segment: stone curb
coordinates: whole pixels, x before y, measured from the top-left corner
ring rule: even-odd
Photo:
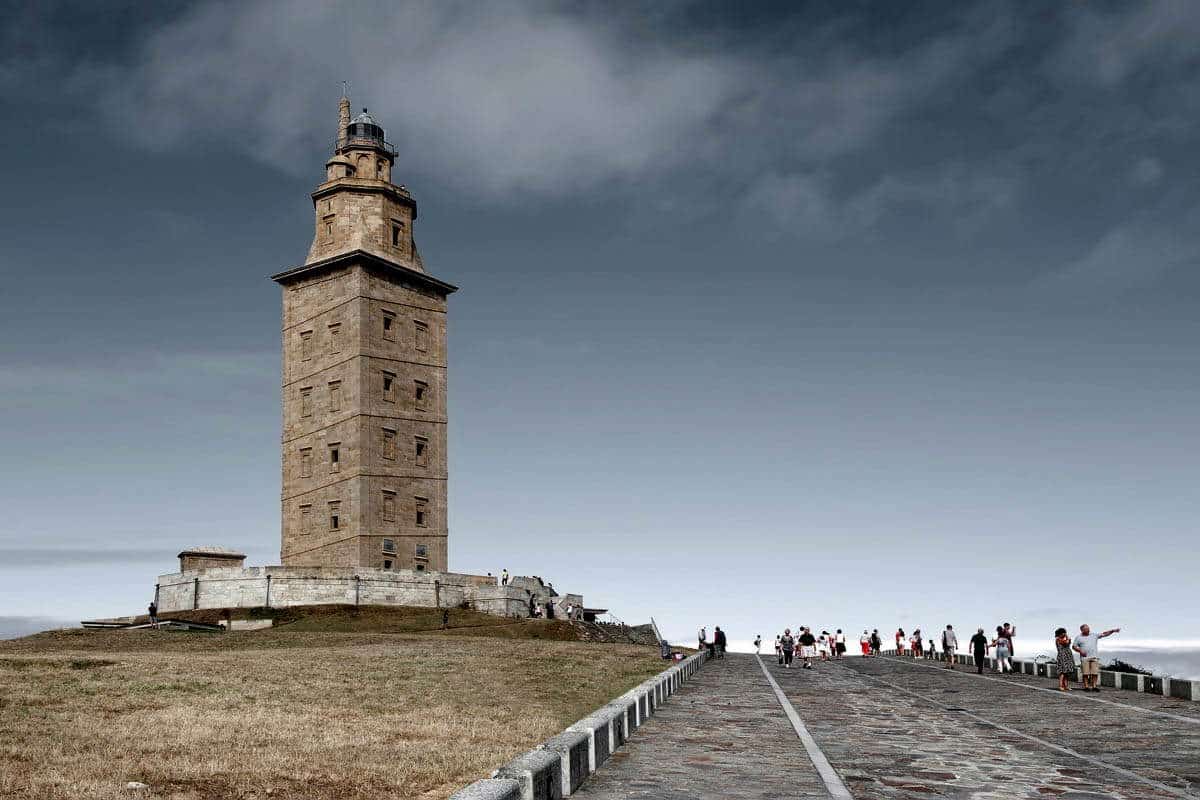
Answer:
[[[453,797],[459,800],[521,800],[521,787],[518,781],[510,779],[484,779],[474,783],[457,792]]]
[[[1106,688],[1131,691],[1191,701],[1200,702],[1200,681],[1176,678],[1168,676],[1144,675],[1100,670],[1100,685]],[[1011,659],[1014,672],[1034,676],[1057,678],[1060,673],[1054,661],[1040,662],[1022,659]],[[956,653],[955,660],[956,665],[974,666],[973,657]],[[991,669],[996,669],[996,658],[987,657],[984,664]],[[882,650],[883,655],[898,657],[897,650]],[[939,656],[938,661],[944,660]]]
[[[703,665],[707,655],[702,651],[676,664],[621,695],[530,751],[519,756],[497,770],[491,778],[475,782],[453,794],[449,800],[559,800],[575,792],[628,738],[640,726]]]

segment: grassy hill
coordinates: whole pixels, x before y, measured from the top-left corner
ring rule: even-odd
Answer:
[[[575,641],[572,626],[558,621],[505,619],[456,609],[447,630],[441,630],[441,612],[428,609],[321,607],[272,611],[278,625],[266,631],[223,633],[173,633],[162,631],[52,631],[0,644],[0,796],[51,798],[129,798],[128,780],[150,785],[140,798],[443,798],[663,668],[653,649],[626,645],[597,645]]]

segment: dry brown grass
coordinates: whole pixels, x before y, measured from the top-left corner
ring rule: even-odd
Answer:
[[[443,798],[663,668],[648,648],[535,639],[508,639],[520,629],[491,625],[476,630],[493,636],[469,636],[466,627],[447,633],[306,632],[291,625],[269,631],[227,634],[187,634],[160,632],[65,632],[0,643],[0,796],[48,798]],[[554,637],[553,627],[523,623],[529,633]],[[135,793],[124,789],[128,780],[149,783],[150,792]],[[461,615],[455,621],[465,625],[475,621]]]

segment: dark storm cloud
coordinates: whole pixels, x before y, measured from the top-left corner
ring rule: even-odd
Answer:
[[[411,179],[454,189],[480,202],[504,204],[514,190],[547,200],[583,192],[636,208],[647,204],[700,216],[726,212],[731,198],[741,223],[820,242],[913,229],[916,241],[937,234],[986,241],[1012,236],[1035,216],[1068,214],[1080,201],[1091,204],[1089,222],[1070,234],[1075,253],[1042,262],[1034,291],[1084,284],[1105,295],[1195,263],[1196,235],[1184,229],[1165,247],[1153,239],[1196,205],[1195,191],[1178,186],[1192,156],[1179,147],[1196,139],[1200,84],[1189,44],[1200,25],[1200,9],[1185,2],[1031,8],[1021,3],[921,4],[908,8],[814,4],[784,13],[742,15],[701,3],[599,10],[549,4],[364,4],[345,6],[279,0],[259,3],[199,3],[147,21],[142,36],[111,35],[112,49],[67,50],[79,32],[15,50],[0,74],[10,93],[48,73],[114,135],[140,147],[169,151],[214,141],[284,170],[309,170],[300,153],[320,153],[332,137],[331,110],[341,78],[386,122]],[[49,23],[35,16],[25,22],[37,31]],[[1035,224],[1034,238],[1052,237]]]

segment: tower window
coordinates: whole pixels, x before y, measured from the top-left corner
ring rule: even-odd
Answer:
[[[414,396],[416,408],[420,410],[427,409],[429,392],[427,383],[418,380],[414,382]]]
[[[416,465],[420,467],[427,467],[428,455],[428,440],[423,437],[414,437],[414,460]]]
[[[299,531],[302,534],[309,534],[312,530],[312,508],[311,504],[304,504],[299,506],[299,520],[300,518]]]
[[[416,571],[425,571],[425,565],[422,563],[417,563],[415,567]]]
[[[420,352],[425,352],[428,348],[428,327],[425,323],[418,321],[414,321],[414,327],[415,349]]]
[[[402,223],[393,222],[391,229],[392,239],[392,246],[399,248],[403,247],[404,237],[404,229]]]
[[[312,476],[312,448],[301,448],[299,452],[300,460],[300,477],[304,478],[308,478]]]
[[[382,500],[382,517],[384,522],[395,522],[395,516],[396,496],[394,492],[384,490]]]
[[[300,389],[300,409],[301,417],[310,417],[312,414],[312,387],[304,387]]]
[[[384,428],[382,431],[383,459],[395,460],[396,456],[396,431],[391,429]]]
[[[416,557],[421,558],[427,558],[427,545],[421,544],[416,545],[415,553]]]
[[[392,560],[386,558],[383,562],[383,569],[388,570],[392,570]]]
[[[341,380],[329,381],[329,405],[330,411],[340,411],[341,407]]]
[[[340,443],[335,442],[328,445],[329,461],[329,466],[330,472],[336,472],[340,471]]]
[[[313,332],[312,330],[300,332],[301,350],[301,356],[302,360],[308,360],[312,358]]]
[[[332,501],[328,503],[330,527],[330,530],[340,530],[342,521],[340,511],[340,501]]]
[[[428,523],[428,498],[415,497],[415,523],[417,527],[427,527]]]
[[[393,539],[387,538],[382,539],[382,548],[384,552],[393,553],[395,552],[395,543]]]
[[[383,371],[383,398],[385,402],[395,402],[395,386],[396,374]]]
[[[323,218],[323,230],[325,239],[329,240],[333,238],[333,232],[335,215],[329,215]]]
[[[332,354],[339,353],[341,345],[341,322],[335,322],[328,325],[328,352]]]
[[[384,310],[382,313],[382,331],[383,339],[390,341],[394,340],[395,330],[395,313]]]

